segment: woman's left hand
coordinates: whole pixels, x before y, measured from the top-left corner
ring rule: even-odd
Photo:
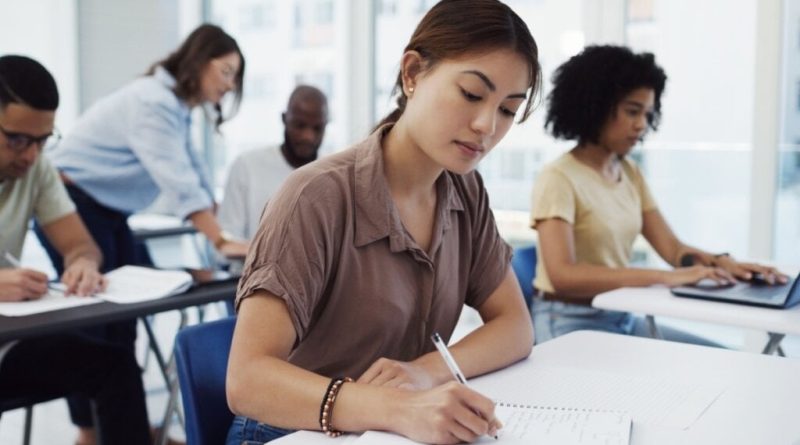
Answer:
[[[356,382],[360,383],[411,390],[424,390],[434,388],[437,383],[431,374],[422,366],[413,362],[405,362],[393,360],[385,358],[380,358],[371,365],[365,373],[360,376]]]
[[[755,263],[739,262],[728,256],[721,256],[716,259],[716,265],[724,269],[736,278],[742,281],[748,281],[752,280],[754,275],[759,274],[769,285],[780,284],[784,284],[788,282],[789,278],[788,276],[780,272],[775,267],[766,266]]]

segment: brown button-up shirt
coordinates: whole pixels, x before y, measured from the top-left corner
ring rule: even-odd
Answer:
[[[251,247],[237,294],[237,306],[257,290],[265,290],[286,302],[298,339],[288,361],[302,368],[328,376],[342,375],[358,377],[380,356],[408,362],[435,348],[429,336],[437,330],[447,342],[454,329],[464,304],[478,308],[499,285],[505,275],[511,256],[511,249],[499,236],[480,175],[476,171],[462,176],[445,171],[437,180],[437,204],[434,230],[429,252],[422,251],[404,228],[388,187],[383,168],[382,137],[389,128],[385,126],[357,145],[296,170],[269,203]]]

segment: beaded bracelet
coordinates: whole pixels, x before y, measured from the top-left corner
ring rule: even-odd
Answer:
[[[348,377],[336,377],[331,380],[322,401],[320,409],[319,423],[322,430],[328,437],[337,437],[343,434],[343,432],[333,429],[332,422],[333,407],[338,393],[345,382],[353,382],[353,379]]]

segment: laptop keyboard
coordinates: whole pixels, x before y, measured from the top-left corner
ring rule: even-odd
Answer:
[[[746,298],[762,300],[770,300],[778,296],[785,295],[789,290],[789,285],[775,286],[755,286],[747,284],[741,284],[725,291],[726,294],[733,295]]]

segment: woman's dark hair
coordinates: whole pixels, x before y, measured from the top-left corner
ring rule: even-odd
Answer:
[[[55,111],[59,104],[59,94],[55,80],[49,71],[38,62],[28,57],[17,55],[8,55],[0,57],[0,109],[4,109],[11,103],[17,103],[28,106],[36,110],[49,111]]]
[[[577,140],[579,144],[586,142],[597,143],[603,126],[615,115],[619,103],[629,94],[638,88],[648,88],[654,90],[655,98],[652,113],[648,115],[648,125],[653,130],[657,130],[661,115],[661,96],[664,90],[667,77],[663,69],[656,64],[654,55],[650,53],[636,54],[625,46],[589,46],[556,69],[552,82],[553,88],[548,97],[548,104],[545,125],[554,137],[567,140]]]
[[[510,49],[520,54],[528,64],[530,83],[526,106],[520,122],[525,121],[531,112],[533,101],[539,91],[541,72],[538,56],[538,47],[525,22],[508,6],[497,0],[441,0],[428,11],[417,26],[404,52],[415,50],[422,56],[426,70],[433,69],[435,65],[443,60],[456,58],[465,54],[486,52],[499,49]],[[405,109],[407,98],[402,87],[402,72],[399,72],[393,90],[392,95],[399,93],[397,100],[397,108],[382,120],[376,128],[386,123],[395,122],[399,119]]]
[[[165,58],[153,64],[145,74],[152,75],[157,67],[161,66],[175,78],[176,82],[174,89],[175,94],[183,100],[188,101],[196,99],[200,93],[200,78],[203,71],[211,60],[236,52],[241,60],[240,68],[236,75],[235,99],[232,110],[232,115],[238,110],[243,92],[243,83],[245,68],[245,59],[236,41],[221,28],[210,24],[203,24],[194,30],[183,42],[178,49]],[[216,126],[218,127],[225,121],[219,104],[216,104],[217,117]]]

